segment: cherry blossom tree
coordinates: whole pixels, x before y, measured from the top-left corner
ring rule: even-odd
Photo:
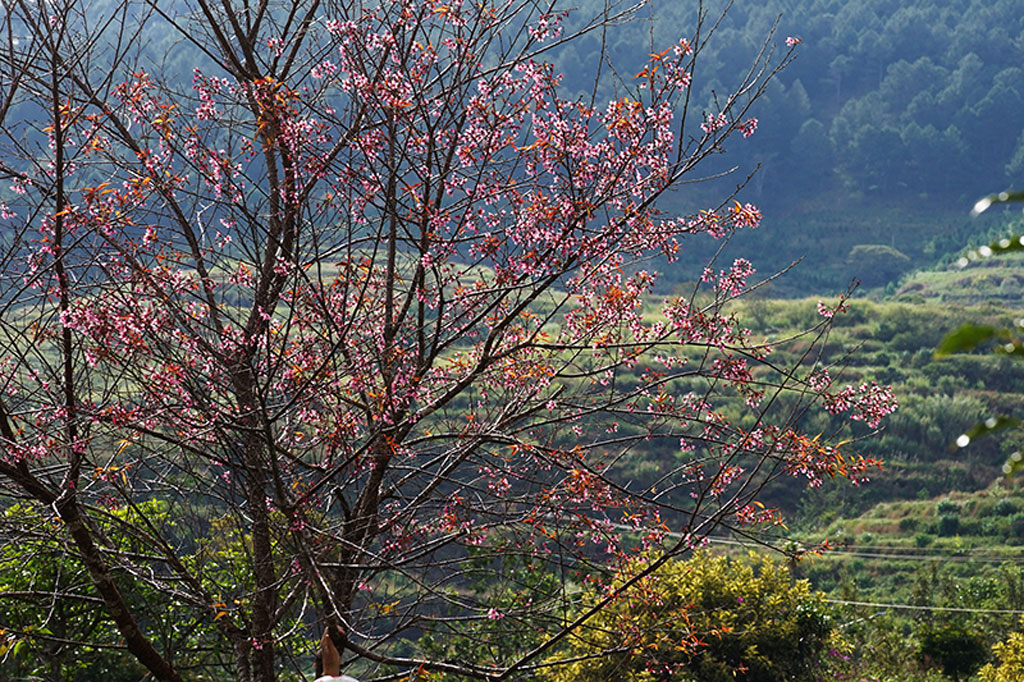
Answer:
[[[5,17],[3,54],[2,251],[0,258],[0,485],[5,503],[27,511],[4,516],[3,540],[12,552],[26,533],[67,557],[68,582],[39,589],[36,597],[98,604],[111,637],[66,634],[65,643],[125,648],[157,681],[209,676],[264,682],[309,669],[312,647],[326,628],[347,665],[368,676],[429,674],[482,679],[530,678],[586,619],[670,559],[696,547],[712,532],[780,521],[758,499],[765,485],[782,476],[862,478],[873,464],[799,431],[798,420],[813,405],[875,424],[895,406],[888,390],[875,386],[837,388],[811,351],[799,368],[781,368],[727,310],[755,272],[747,260],[707,268],[697,296],[657,297],[648,260],[685,258],[687,238],[758,227],[758,208],[732,199],[679,216],[659,211],[656,201],[674,186],[698,178],[700,164],[758,126],[750,108],[791,53],[775,54],[771,37],[732,90],[705,109],[689,100],[690,81],[714,23],[702,19],[674,44],[642,49],[626,73],[599,65],[617,95],[609,102],[565,93],[552,56],[568,41],[613,30],[640,6],[611,4],[572,16],[547,2],[338,1],[14,2]],[[150,48],[169,35],[197,61],[191,75],[164,68]],[[651,481],[631,480],[626,464],[655,451],[669,454]],[[612,585],[605,599],[580,611],[581,586]],[[815,334],[826,334],[835,308],[826,308]],[[444,644],[458,636],[467,648],[451,653]]]

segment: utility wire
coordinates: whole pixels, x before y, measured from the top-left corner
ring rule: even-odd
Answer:
[[[843,605],[910,610],[950,612],[958,612],[988,614],[1017,615],[1024,615],[1024,610],[974,608],[960,607],[944,607],[920,605],[898,604],[843,600],[824,598],[824,602]]]
[[[1024,610],[957,607],[946,607],[848,600],[824,598],[824,602],[838,605],[937,612],[950,612],[1007,615],[1024,615]],[[926,561],[997,562],[1001,563],[1022,557],[1001,558],[991,557],[974,557],[959,555],[917,555],[866,553],[842,550],[826,550],[820,555],[824,557],[837,554],[856,557],[922,560]],[[707,542],[729,545],[764,549],[771,548],[781,551],[783,549],[765,543],[749,542],[714,536],[706,536]],[[636,530],[621,524],[611,524],[623,530]],[[873,614],[873,618],[882,614]],[[786,539],[775,536],[775,539]]]
[[[900,551],[908,549],[913,549],[917,554],[928,553],[944,553],[948,554],[948,548],[940,547],[917,547],[909,548],[903,545],[854,545],[850,543],[853,546],[861,550],[889,550]],[[744,534],[752,537],[757,536],[764,538],[764,542],[776,541],[786,543],[794,542],[798,544],[802,544],[799,540],[783,535],[776,534],[767,530],[749,529],[745,529]],[[1024,559],[1024,547],[1019,547],[1018,550]]]
[[[994,563],[1023,562],[1024,558],[1020,555],[1003,557],[990,555],[986,556],[957,554],[953,553],[939,554],[865,552],[853,550],[829,549],[822,552],[820,556],[824,558],[831,556],[842,556],[866,558],[909,560],[910,561],[944,561],[964,563]],[[706,539],[712,543],[754,548],[761,548],[768,547],[785,553],[784,547],[719,537],[710,536]],[[900,550],[896,546],[882,549]],[[798,545],[803,544],[793,540],[788,540]]]
[[[940,554],[943,550],[939,548],[930,550],[923,548],[912,548],[914,553],[901,553],[906,548],[894,546],[873,545],[862,547],[869,549],[889,550],[891,551],[870,552],[833,548],[822,551],[817,555],[823,558],[834,556],[873,559],[886,559],[916,561],[940,561],[958,563],[1012,563],[1024,566],[1024,552],[1010,556],[961,554],[950,551]],[[748,541],[716,536],[707,536],[703,539],[710,543],[758,549],[771,549],[786,554],[786,546],[779,544],[772,544],[771,540],[800,547],[807,546],[803,542],[790,538],[764,533],[765,541]],[[628,532],[636,532],[637,528],[625,524],[611,523],[611,527]],[[680,533],[670,531],[669,536],[679,537]],[[923,553],[929,551],[936,552],[931,554]]]

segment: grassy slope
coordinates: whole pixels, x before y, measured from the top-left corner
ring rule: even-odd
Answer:
[[[829,537],[840,550],[801,562],[796,571],[840,599],[880,603],[950,607],[967,611],[917,611],[877,607],[844,609],[845,619],[878,619],[872,627],[901,628],[905,637],[926,622],[962,622],[994,643],[1017,621],[1015,616],[975,611],[987,609],[1024,609],[1024,480],[1004,480],[999,469],[1007,456],[1024,445],[1024,434],[1010,430],[976,441],[961,451],[949,446],[956,436],[980,418],[995,414],[1024,415],[1024,362],[992,355],[987,350],[936,361],[931,353],[944,334],[966,321],[1010,327],[1024,312],[1024,256],[1008,256],[975,263],[963,269],[953,267],[913,273],[885,303],[856,299],[827,346],[831,357],[856,347],[849,361],[849,378],[877,379],[894,385],[902,407],[861,449],[885,459],[887,468],[862,488],[834,485],[801,494],[791,537],[809,541]],[[809,318],[813,301],[752,300],[745,302],[744,318],[756,332],[780,336]]]
[[[771,284],[772,295],[778,297],[800,297],[812,292],[825,294],[844,290],[852,280],[862,280],[862,289],[882,288],[910,270],[930,267],[937,262],[949,262],[970,242],[984,243],[1006,231],[1007,216],[999,211],[992,211],[972,220],[965,210],[949,211],[926,209],[917,204],[899,205],[892,202],[857,200],[836,193],[811,200],[791,211],[767,210],[760,228],[738,231],[719,259],[718,268],[738,257],[749,258],[764,277],[800,262],[791,271]],[[694,238],[684,243],[685,256],[663,270],[660,285],[666,292],[683,282],[699,279],[703,267],[721,244],[710,239]],[[901,268],[888,263],[870,263],[850,261],[850,253],[857,245],[882,245],[896,249],[909,259]],[[699,199],[687,200],[668,202],[667,211],[685,214],[704,206]]]
[[[917,272],[907,277],[900,285],[893,296],[893,300],[906,302],[979,303],[985,302],[1010,307],[1024,306],[1024,254],[1017,253],[973,263],[961,268],[953,265],[945,269]]]
[[[837,517],[859,513],[877,502],[935,497],[951,490],[978,490],[990,484],[1015,442],[1016,438],[988,439],[960,452],[949,447],[956,437],[978,420],[991,414],[1018,413],[1024,409],[1024,364],[982,353],[935,360],[933,350],[946,332],[967,321],[1009,326],[1020,312],[993,305],[953,305],[946,303],[880,303],[858,298],[841,318],[824,347],[824,360],[845,365],[839,381],[850,383],[873,380],[893,385],[902,407],[876,434],[857,424],[854,433],[867,437],[859,445],[861,452],[884,459],[887,467],[867,486],[852,489],[844,485],[827,485],[818,491],[801,492],[802,482],[796,481],[785,497],[799,496],[802,522],[823,524]],[[754,300],[745,301],[740,316],[756,335],[781,339],[810,324],[816,316],[816,300]],[[778,349],[774,361],[789,367],[806,346],[800,341]],[[805,427],[809,432],[830,431],[838,422],[821,413],[808,416]]]

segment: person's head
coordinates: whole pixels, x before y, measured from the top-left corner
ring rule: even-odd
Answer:
[[[330,635],[330,628],[324,630],[320,643],[319,650],[316,657],[315,668],[317,677],[326,676],[340,676],[340,653]],[[337,627],[337,631],[339,635],[342,633],[341,627]]]

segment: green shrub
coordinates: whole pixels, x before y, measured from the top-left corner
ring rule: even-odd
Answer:
[[[937,506],[937,513],[940,515],[951,515],[949,514],[957,515],[961,512],[961,508],[960,504],[948,499],[942,499]]]
[[[985,518],[978,521],[978,535],[995,536],[1001,540],[1006,538],[1010,535],[1011,529],[1011,524],[1008,517],[1000,517],[990,515]]]
[[[915,517],[904,517],[899,522],[899,530],[903,532],[908,532],[916,530],[919,524],[919,520]]]
[[[945,537],[956,535],[960,530],[960,520],[958,515],[954,514],[944,514],[939,518],[936,529],[938,535]]]
[[[1011,539],[1019,543],[1024,540],[1024,513],[1018,512],[1010,516],[1010,530],[1009,534]]]
[[[957,534],[964,536],[974,536],[986,534],[983,531],[983,525],[981,521],[974,519],[965,520],[960,518]]]
[[[566,658],[578,660],[548,668],[545,677],[553,682],[595,682],[599,680],[625,680],[669,682],[800,682],[818,679],[822,659],[833,633],[830,612],[820,593],[813,593],[807,580],[793,581],[784,565],[753,554],[745,561],[698,552],[688,561],[669,561],[648,581],[628,591],[574,632],[566,649],[549,658],[549,663]],[[591,594],[591,602],[606,592]]]
[[[1017,504],[1012,500],[1005,498],[1001,498],[993,508],[993,514],[1000,516],[1009,516],[1017,512],[1018,510]]]
[[[980,668],[988,656],[988,650],[983,637],[979,634],[965,629],[959,625],[947,624],[940,626],[927,626],[919,633],[920,645],[918,656],[924,664],[940,668],[944,674],[956,680],[966,679]]]

